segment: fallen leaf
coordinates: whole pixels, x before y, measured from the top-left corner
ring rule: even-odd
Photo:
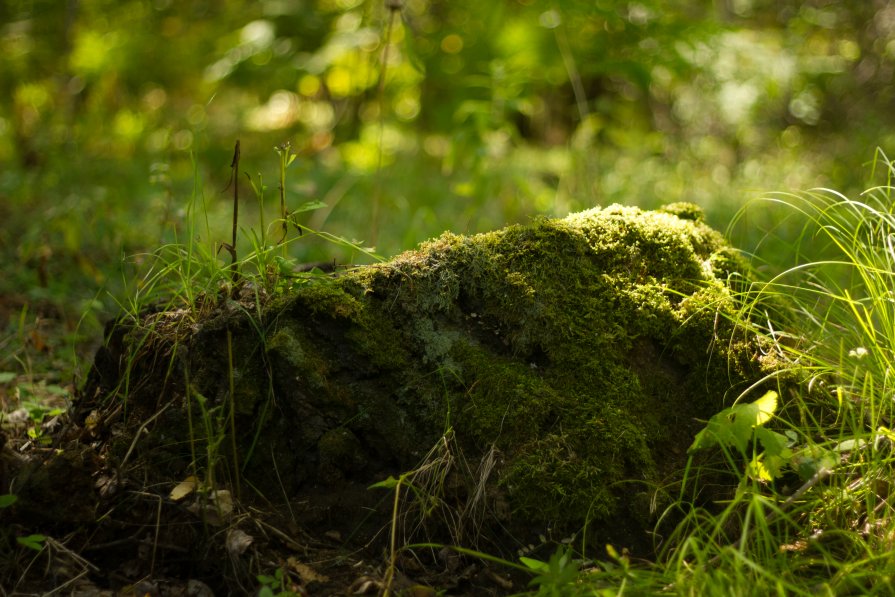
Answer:
[[[217,490],[209,492],[209,495],[211,502],[220,515],[225,518],[230,516],[234,509],[234,505],[232,496],[229,490]]]
[[[195,491],[198,487],[198,481],[196,477],[192,475],[190,475],[174,487],[169,494],[170,499],[176,502],[180,501]]]
[[[509,591],[513,588],[513,584],[511,580],[500,575],[490,570],[486,571],[488,577],[505,590]]]
[[[190,579],[187,583],[186,592],[189,597],[215,597],[213,592],[204,582],[194,579]]]
[[[103,474],[95,481],[95,487],[99,492],[102,497],[108,497],[115,494],[118,488],[119,483],[116,474],[109,475]]]
[[[196,515],[201,517],[209,524],[216,526],[222,526],[233,512],[234,506],[232,496],[228,490],[216,490],[208,493],[204,500],[201,495],[196,501],[189,505],[186,509]]]
[[[335,530],[329,530],[324,533],[324,536],[331,539],[335,541],[341,541],[341,534],[339,531]]]
[[[30,334],[31,343],[37,351],[44,352],[48,350],[47,337],[36,329],[33,329]]]
[[[329,577],[318,572],[308,565],[298,561],[295,557],[288,557],[287,562],[292,569],[299,574],[299,575],[305,583],[310,583],[315,582],[324,583],[330,581]]]
[[[808,542],[803,539],[799,539],[794,542],[789,544],[784,544],[779,546],[779,550],[782,552],[801,552],[806,550],[808,546]]]
[[[230,529],[227,534],[226,541],[226,547],[228,552],[233,559],[243,554],[246,550],[254,541],[253,537],[238,529]]]
[[[382,582],[367,576],[362,576],[355,580],[349,587],[348,592],[351,595],[362,595],[374,593],[378,593],[382,587]]]

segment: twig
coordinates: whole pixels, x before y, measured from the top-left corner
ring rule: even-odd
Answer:
[[[824,480],[832,474],[832,469],[825,467],[821,467],[814,475],[794,492],[781,506],[781,510],[788,508],[794,501],[798,499],[806,492],[818,483]],[[772,516],[769,520],[773,520]]]
[[[236,245],[237,241],[238,221],[238,176],[240,156],[240,141],[237,139],[235,143],[234,152],[230,167],[231,167],[231,174],[228,187],[232,185],[233,189],[233,208],[232,231],[231,243],[222,243],[221,248],[226,249],[231,256],[231,275],[234,283],[238,281],[237,258]]]
[[[153,575],[156,562],[156,555],[159,544],[159,537],[163,500],[161,495],[140,491],[133,491],[134,494],[158,500],[158,503],[156,517],[154,539],[153,537],[150,567],[150,575]]]
[[[234,154],[231,163],[231,179],[233,182],[233,194],[234,198],[233,211],[232,240],[231,240],[233,260],[236,261],[236,250],[238,219],[238,177],[240,154],[240,141],[237,139],[235,143]]]

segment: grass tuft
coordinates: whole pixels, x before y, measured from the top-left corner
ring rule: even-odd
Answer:
[[[715,458],[704,458],[685,473],[680,500],[669,510],[684,518],[662,541],[659,560],[643,567],[647,572],[637,577],[641,590],[672,589],[676,595],[800,595],[891,594],[895,570],[890,554],[895,545],[895,517],[890,501],[895,459],[895,400],[895,209],[892,186],[879,186],[853,199],[826,188],[798,194],[773,194],[744,207],[731,226],[747,226],[758,220],[774,222],[750,257],[760,281],[742,289],[743,308],[736,319],[744,334],[761,335],[768,350],[761,358],[773,359],[783,367],[777,381],[780,398],[767,415],[749,421],[747,427],[734,428],[750,405],[743,402],[710,421],[703,433],[716,432]],[[699,500],[707,482],[724,474],[736,488],[727,499]],[[881,155],[891,181],[893,165]]]

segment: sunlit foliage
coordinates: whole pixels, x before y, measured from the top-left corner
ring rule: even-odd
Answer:
[[[721,228],[744,199],[764,190],[834,186],[846,191],[863,188],[868,174],[863,164],[873,147],[892,145],[891,83],[895,50],[895,10],[882,0],[854,3],[736,0],[715,3],[509,0],[482,3],[469,0],[266,0],[252,3],[154,0],[32,1],[6,1],[0,9],[0,88],[0,161],[13,166],[0,175],[0,197],[16,214],[24,207],[42,214],[40,227],[25,224],[3,233],[3,247],[26,263],[47,247],[56,255],[95,252],[94,263],[129,246],[142,247],[173,238],[180,225],[185,196],[196,182],[207,186],[212,219],[227,175],[228,152],[237,137],[242,141],[246,173],[270,172],[269,148],[289,140],[299,153],[293,193],[299,201],[322,200],[328,204],[313,224],[378,245],[381,254],[393,253],[448,228],[462,232],[489,229],[539,213],[558,215],[595,204],[634,203],[647,207],[678,200],[696,201]],[[85,218],[93,235],[68,224]],[[297,249],[319,258],[310,243]],[[139,217],[141,231],[123,229]]]

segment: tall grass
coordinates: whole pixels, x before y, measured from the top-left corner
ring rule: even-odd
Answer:
[[[895,593],[895,478],[895,309],[895,212],[892,164],[881,153],[878,163],[886,166],[887,184],[869,189],[854,199],[826,188],[798,194],[772,194],[745,206],[732,223],[732,229],[771,221],[751,255],[757,281],[740,291],[743,307],[736,320],[743,334],[761,337],[767,349],[762,358],[773,359],[780,369],[777,378],[780,402],[767,422],[756,422],[780,440],[777,466],[765,470],[753,464],[769,451],[756,432],[747,450],[716,449],[716,458],[704,458],[685,472],[680,500],[667,510],[662,520],[678,520],[660,536],[657,561],[639,563],[617,554],[562,588],[565,595],[675,594],[682,595],[887,595]],[[706,481],[727,479],[731,491],[707,502],[696,497]]]
[[[891,594],[895,575],[895,519],[890,501],[895,459],[891,427],[895,404],[895,213],[891,185],[872,188],[853,199],[827,188],[799,194],[774,194],[746,206],[731,226],[742,226],[756,209],[774,223],[751,257],[761,280],[746,288],[739,322],[745,333],[761,335],[769,348],[765,358],[775,359],[784,372],[780,411],[769,425],[787,437],[779,469],[762,478],[746,466],[737,471],[738,487],[731,499],[718,508],[690,508],[663,554],[663,574],[681,594],[830,594]],[[793,225],[802,227],[792,236]]]
[[[275,148],[279,155],[278,214],[263,228],[265,187],[260,177],[248,179],[255,196],[261,229],[245,228],[238,219],[238,195],[235,191],[229,239],[209,218],[209,207],[197,166],[194,170],[193,191],[185,207],[182,228],[174,227],[174,242],[163,244],[152,251],[130,257],[131,275],[124,278],[123,286],[129,290],[119,306],[121,320],[132,325],[132,341],[119,387],[109,395],[119,397],[124,408],[128,409],[134,368],[144,356],[157,350],[169,377],[177,369],[178,345],[187,339],[201,321],[216,312],[238,314],[257,336],[258,342],[264,347],[268,333],[262,317],[263,308],[269,300],[303,284],[324,283],[330,277],[311,265],[300,264],[291,255],[296,243],[321,241],[344,255],[374,260],[382,259],[369,249],[327,232],[313,229],[299,222],[299,215],[326,206],[320,201],[306,202],[295,208],[288,208],[286,188],[287,168],[296,158],[286,145]],[[192,472],[207,490],[225,483],[239,497],[243,471],[249,464],[259,441],[263,425],[273,405],[272,379],[268,379],[265,399],[246,454],[239,454],[236,441],[233,339],[228,328],[226,352],[230,384],[227,403],[214,405],[191,386],[189,370],[184,371],[184,383],[188,396],[189,437],[176,440],[188,441],[192,454]],[[234,190],[240,182],[235,172],[240,148],[237,144],[232,185]]]

